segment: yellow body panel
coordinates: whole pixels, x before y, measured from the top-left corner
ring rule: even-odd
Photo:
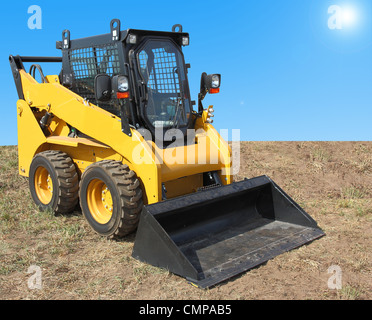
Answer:
[[[58,75],[49,75],[45,76],[47,82],[50,83],[60,83]]]
[[[19,169],[19,174],[24,176],[28,176],[29,170],[30,165],[33,158],[40,146],[46,142],[46,138],[39,125],[31,109],[27,103],[23,100],[18,100],[17,105],[17,113],[18,135],[18,147]]]
[[[189,193],[190,189],[177,186],[188,180],[180,179],[190,176],[191,191],[195,189],[200,178],[195,179],[199,174],[209,171],[219,171],[224,184],[231,184],[231,150],[212,125],[205,122],[205,114],[196,121],[196,129],[202,129],[202,133],[197,131],[196,137],[197,145],[160,149],[151,141],[146,141],[138,131],[131,129],[132,138],[121,131],[121,119],[110,113],[86,101],[81,97],[59,84],[58,76],[46,76],[47,83],[39,83],[22,69],[20,72],[25,100],[19,100],[17,104],[18,114],[19,162],[20,174],[27,176],[32,159],[38,152],[50,149],[66,152],[73,159],[80,175],[92,163],[106,159],[119,160],[128,165],[137,175],[141,182],[145,197],[145,203],[151,204],[162,200],[162,183],[171,181],[168,189],[175,189],[168,194],[179,195],[184,192]],[[53,115],[46,136],[38,123],[46,111]],[[70,125],[93,139],[68,137]]]
[[[203,186],[203,174],[196,174],[194,175],[188,176],[174,180],[165,182],[164,185],[165,185],[166,195],[167,199],[173,198],[178,196],[185,195],[195,192],[201,187]]]

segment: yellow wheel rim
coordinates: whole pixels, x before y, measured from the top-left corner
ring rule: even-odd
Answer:
[[[95,221],[101,224],[105,224],[109,222],[112,216],[113,208],[113,202],[110,190],[108,188],[104,182],[98,179],[94,179],[88,184],[87,191],[87,202],[89,210],[91,214]]]
[[[38,167],[35,173],[34,183],[35,187],[36,194],[39,200],[45,205],[49,204],[51,202],[53,195],[53,186],[52,179],[47,169],[43,167]]]

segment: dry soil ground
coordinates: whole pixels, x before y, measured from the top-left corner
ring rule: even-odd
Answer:
[[[17,147],[0,147],[0,299],[222,299],[372,299],[371,288],[372,152],[372,142],[243,142],[241,146],[241,169],[235,180],[267,174],[303,207],[318,223],[325,232],[326,236],[307,245],[279,256],[261,266],[208,290],[202,290],[189,285],[184,279],[167,272],[139,262],[131,258],[134,236],[129,237],[120,242],[111,241],[96,235],[85,221],[80,211],[67,215],[54,216],[51,212],[39,212],[30,198],[27,179],[17,175]],[[40,266],[42,274],[42,290],[30,290],[27,285],[30,276],[27,272],[31,265]],[[328,288],[328,280],[332,275],[327,270],[335,264],[342,269],[342,289],[334,290]]]

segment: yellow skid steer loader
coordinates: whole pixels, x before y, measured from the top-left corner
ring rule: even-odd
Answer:
[[[98,234],[112,238],[121,238],[137,230],[132,257],[147,263],[164,268],[187,279],[199,287],[206,288],[265,262],[278,255],[325,235],[314,220],[268,177],[264,176],[233,183],[231,149],[212,125],[213,107],[204,108],[202,102],[206,95],[219,92],[221,78],[219,74],[202,74],[197,110],[192,107],[197,104],[191,100],[187,75],[190,65],[185,63],[181,47],[189,45],[189,34],[182,32],[182,25],[174,25],[171,32],[150,31],[133,29],[121,30],[119,20],[115,19],[110,22],[110,33],[71,41],[69,30],[64,30],[56,46],[62,53],[62,57],[44,57],[10,56],[9,60],[19,98],[17,102],[19,173],[29,178],[29,185],[32,198],[41,210],[50,209],[60,214],[74,210],[78,202],[87,221]],[[62,63],[60,75],[44,75],[39,63]],[[24,63],[32,63],[29,72],[25,71]],[[35,78],[37,73],[41,76],[39,82]]]

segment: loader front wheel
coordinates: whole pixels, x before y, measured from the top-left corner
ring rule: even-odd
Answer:
[[[130,170],[128,166],[118,161],[109,160],[105,160],[91,165],[85,170],[80,183],[80,205],[87,221],[96,232],[104,236],[111,238],[120,238],[132,232],[137,228],[139,217],[143,207],[142,192],[139,181],[134,172]]]
[[[29,185],[32,198],[38,207],[43,211],[50,209],[57,213],[68,213],[74,209],[78,202],[78,176],[72,160],[67,154],[60,151],[49,150],[44,152],[38,153],[33,159],[30,167],[29,178]]]

